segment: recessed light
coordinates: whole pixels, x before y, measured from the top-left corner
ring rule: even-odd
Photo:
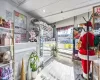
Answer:
[[[45,10],[42,11],[45,13]]]

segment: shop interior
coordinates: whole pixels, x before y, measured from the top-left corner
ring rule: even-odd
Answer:
[[[100,0],[69,0],[71,1],[65,0],[0,0],[0,80],[100,80]],[[83,53],[81,52],[84,51]]]

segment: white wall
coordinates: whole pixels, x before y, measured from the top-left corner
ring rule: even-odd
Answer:
[[[74,25],[74,18],[75,17],[71,18],[61,21],[57,22],[56,25],[57,28],[66,26],[70,25]]]
[[[1,15],[4,19],[5,18],[6,10],[5,12],[6,7],[5,4],[6,6],[5,1],[1,0],[0,3],[0,17]]]
[[[74,17],[57,22],[56,22],[56,28],[59,28],[60,27],[68,26],[68,25],[75,25],[76,26],[77,24],[80,24],[80,23],[86,23],[85,20],[82,18],[85,17],[87,21],[88,20],[88,12],[87,13],[82,14],[75,17],[75,22],[74,22]],[[89,12],[89,18],[91,16],[92,12]],[[75,24],[74,24],[75,23]]]

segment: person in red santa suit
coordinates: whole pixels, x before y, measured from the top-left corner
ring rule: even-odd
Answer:
[[[90,72],[90,67],[91,61],[95,60],[97,57],[95,54],[95,52],[93,48],[94,46],[94,37],[95,37],[93,33],[92,24],[91,22],[87,22],[81,29],[82,32],[81,33],[80,38],[78,43],[78,47],[79,51],[78,55],[81,59],[82,65],[83,74],[82,77],[87,80],[88,79],[88,75]],[[89,58],[88,56],[89,54]]]

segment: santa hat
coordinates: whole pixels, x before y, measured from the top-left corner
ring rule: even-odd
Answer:
[[[91,22],[89,20],[88,22],[84,24],[83,29],[84,27],[85,31],[83,30],[82,29],[81,36],[82,36],[86,33],[87,29],[88,26],[89,28],[89,32],[93,33],[92,32],[92,29],[93,27]]]
[[[85,22],[85,26],[90,27],[92,27],[92,24],[89,20],[86,24]]]

